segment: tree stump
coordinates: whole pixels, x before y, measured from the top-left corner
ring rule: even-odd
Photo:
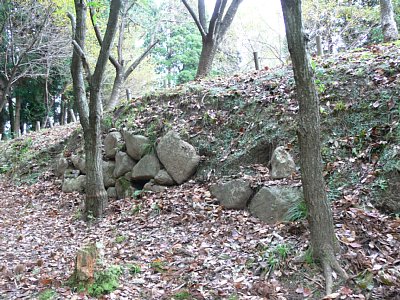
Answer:
[[[79,282],[92,283],[94,280],[94,274],[96,266],[97,260],[99,257],[99,249],[95,244],[91,244],[79,250],[78,250],[75,262],[75,268],[74,273],[72,276],[75,282]]]

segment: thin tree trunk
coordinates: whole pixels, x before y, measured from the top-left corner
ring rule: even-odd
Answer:
[[[21,124],[21,97],[20,95],[16,95],[15,112],[15,122],[14,135],[15,137],[19,137],[21,134],[21,128],[20,130]]]
[[[12,137],[15,129],[15,122],[14,109],[14,105],[11,97],[8,97],[8,109],[9,113],[10,127],[10,131]]]
[[[206,76],[211,72],[212,68],[213,61],[217,50],[217,42],[212,39],[205,39],[207,40],[203,41],[202,48],[196,77],[198,78]]]
[[[399,38],[398,33],[396,22],[394,18],[393,6],[391,0],[380,0],[381,20],[382,32],[384,37],[384,41],[387,42],[394,41],[398,39]]]
[[[309,213],[308,219],[310,228],[311,238],[311,247],[314,256],[321,264],[323,268],[326,281],[326,291],[329,295],[332,290],[332,269],[338,272],[338,274],[347,279],[347,276],[337,261],[335,255],[339,249],[338,242],[335,235],[332,214],[327,198],[322,170],[322,162],[320,142],[320,130],[319,99],[317,94],[314,80],[314,76],[306,49],[306,39],[302,28],[301,7],[301,0],[282,0],[282,5],[289,51],[292,60],[298,101],[299,101],[298,133],[300,153],[300,163],[304,196]]]
[[[119,97],[122,87],[124,83],[124,79],[123,72],[122,68],[116,68],[116,73],[111,94],[107,104],[106,105],[106,110],[112,110],[119,102]]]
[[[50,107],[49,102],[49,98],[48,81],[48,77],[46,76],[44,84],[44,101],[45,111],[45,115],[43,118],[42,123],[42,127],[45,128],[47,124],[49,115],[49,111]]]
[[[0,139],[3,140],[5,140],[6,136],[5,138],[5,128],[6,116],[4,112],[0,111],[0,137],[1,135]]]

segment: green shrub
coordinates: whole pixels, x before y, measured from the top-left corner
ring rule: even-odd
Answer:
[[[285,217],[285,220],[292,222],[306,219],[308,215],[308,211],[307,206],[304,200],[302,201],[297,202],[291,207],[290,207]]]
[[[88,285],[87,290],[88,294],[93,297],[98,297],[102,295],[107,294],[117,289],[119,285],[119,278],[122,273],[121,267],[117,266],[113,266],[103,271],[95,272],[95,279],[93,283]]]
[[[52,300],[57,298],[58,297],[57,293],[53,290],[49,289],[46,289],[38,294],[38,300]]]

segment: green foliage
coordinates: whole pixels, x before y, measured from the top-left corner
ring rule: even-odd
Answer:
[[[346,105],[343,101],[339,101],[335,104],[334,111],[340,112],[346,110]]]
[[[374,280],[374,274],[369,270],[367,269],[365,270],[356,276],[355,281],[359,288],[363,290],[372,290],[374,287],[374,283],[373,278]]]
[[[46,289],[38,294],[38,300],[50,300],[57,299],[58,297],[58,295],[54,290],[50,289]]]
[[[314,260],[313,253],[310,247],[305,251],[304,256],[304,261],[309,265],[313,265],[315,263]]]
[[[290,207],[288,211],[286,217],[285,215],[285,220],[292,222],[306,219],[308,215],[308,211],[307,206],[304,200],[296,202],[295,201],[294,205]]]
[[[116,237],[115,240],[116,243],[122,243],[127,240],[127,237],[123,235],[120,235]]]
[[[290,253],[292,249],[289,245],[285,244],[278,244],[273,247],[269,247],[261,244],[257,247],[260,252],[260,255],[258,260],[260,264],[262,274],[267,274],[271,273],[274,269],[278,268],[284,264]],[[250,263],[248,264],[253,265],[253,261],[249,261],[245,264]]]
[[[120,266],[112,266],[105,270],[96,272],[95,273],[94,283],[88,285],[87,290],[89,295],[93,297],[98,297],[102,295],[107,294],[113,291],[118,288],[119,284],[119,278],[122,274],[122,270]]]
[[[201,38],[194,23],[190,21],[182,23],[169,27],[166,34],[162,35],[160,43],[154,48],[154,56],[157,62],[157,72],[166,76],[166,80],[175,84],[180,84],[194,79],[196,74],[199,59],[202,45]]]
[[[141,273],[141,266],[136,264],[128,264],[127,266],[129,273],[129,274],[133,275],[137,275],[137,274]]]
[[[133,205],[130,211],[131,214],[134,215],[140,213],[140,212],[142,208],[142,204],[135,204],[137,205]],[[135,191],[134,194],[137,192],[139,192],[140,195],[141,191],[141,190],[139,191]]]
[[[162,273],[166,271],[165,266],[165,262],[161,261],[160,259],[156,259],[150,263],[150,267],[157,273]]]
[[[181,291],[180,291],[176,293],[172,296],[172,299],[179,300],[186,300],[193,299],[189,291],[185,290]]]

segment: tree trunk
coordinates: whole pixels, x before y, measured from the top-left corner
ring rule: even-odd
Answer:
[[[85,216],[87,220],[91,217],[101,217],[107,204],[108,198],[103,182],[102,169],[102,150],[101,129],[102,109],[101,90],[106,64],[109,58],[110,49],[116,32],[118,17],[121,5],[121,0],[112,0],[110,6],[110,12],[106,30],[97,61],[94,73],[90,75],[89,65],[86,69],[88,73],[90,89],[90,100],[89,105],[86,100],[83,77],[83,66],[85,39],[86,30],[85,23],[87,8],[84,2],[80,0],[75,0],[76,18],[76,23],[72,15],[69,15],[75,33],[74,37],[75,43],[71,70],[73,77],[73,81],[75,99],[78,100],[78,106],[80,118],[84,133],[86,162],[86,185]]]
[[[347,276],[336,260],[335,255],[339,249],[338,242],[335,235],[332,214],[329,204],[328,204],[322,170],[322,161],[320,145],[320,128],[319,101],[315,86],[314,77],[306,49],[306,38],[303,31],[301,13],[301,0],[282,0],[282,5],[289,51],[292,60],[299,108],[298,133],[300,153],[300,163],[304,196],[309,213],[308,218],[311,236],[311,247],[314,256],[321,264],[323,268],[326,281],[326,291],[329,295],[332,290],[332,268],[342,276],[347,278]]]
[[[215,40],[213,39],[203,39],[202,48],[196,78],[199,78],[207,76],[211,71],[213,62],[216,52],[217,48],[217,44]]]
[[[0,140],[4,140],[6,139],[5,134],[5,129],[6,115],[4,111],[0,111]]]
[[[21,134],[21,96],[17,95],[16,97],[15,110],[15,122],[14,135],[15,137],[19,137]]]
[[[384,37],[384,41],[387,42],[394,41],[398,39],[398,31],[394,16],[392,1],[390,0],[380,0],[381,20],[382,32]]]
[[[14,137],[13,136],[13,135],[15,128],[15,122],[14,109],[14,105],[11,97],[8,97],[8,108],[10,124],[10,136]]]
[[[1,96],[0,101],[0,113],[3,110],[4,106],[7,101],[8,97],[9,94],[11,89],[11,84],[10,86],[9,81],[6,81],[3,90],[2,88],[2,93],[0,93]]]
[[[60,110],[60,120],[59,118],[60,125],[64,125],[65,124],[66,114],[66,109],[67,105],[66,102],[66,98],[64,94],[61,95]]]
[[[111,110],[116,107],[117,104],[118,106],[119,101],[119,97],[122,87],[124,83],[124,77],[122,68],[116,68],[116,74],[115,76],[111,94],[107,104],[105,105],[105,109],[107,110]]]

